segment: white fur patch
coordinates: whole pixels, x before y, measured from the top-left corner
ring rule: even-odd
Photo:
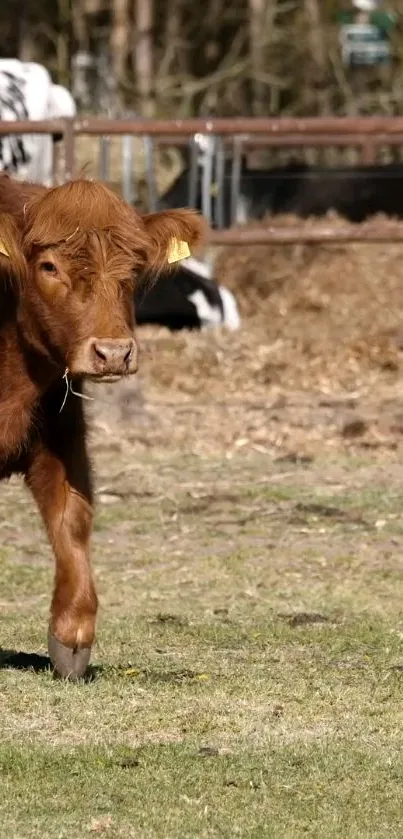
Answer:
[[[222,322],[221,317],[221,313],[218,307],[211,306],[203,292],[198,290],[187,297],[194,305],[196,309],[198,317],[202,326],[213,326],[218,325]]]
[[[219,292],[221,297],[223,308],[223,324],[232,331],[239,329],[241,322],[238,307],[234,296],[230,290],[222,286],[219,286]]]
[[[182,267],[198,276],[202,277],[207,280],[212,280],[212,272],[208,264],[205,263],[192,257],[188,257],[182,261],[181,266]]]
[[[203,291],[199,289],[188,296],[189,300],[195,305],[198,317],[202,326],[213,326],[222,324],[232,331],[237,330],[241,324],[239,312],[235,298],[231,291],[218,284],[218,292],[221,298],[223,310],[223,316],[218,306],[212,306],[208,301]],[[182,267],[196,275],[208,280],[213,280],[213,273],[209,265],[192,257],[189,257],[182,261]]]

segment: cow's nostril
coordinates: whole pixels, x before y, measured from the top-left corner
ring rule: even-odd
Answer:
[[[132,354],[132,346],[130,346],[126,353],[124,357],[124,362],[127,363],[130,361]]]
[[[106,362],[107,360],[107,352],[97,344],[94,344],[94,351],[97,356],[103,361]]]

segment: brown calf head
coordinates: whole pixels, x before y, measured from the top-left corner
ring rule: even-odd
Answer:
[[[191,210],[171,210],[142,216],[101,183],[82,180],[76,180],[54,188],[36,190],[24,207],[24,212],[17,225],[9,216],[0,216],[0,236],[1,268],[7,267],[19,284],[18,316],[24,340],[44,356],[62,373],[67,367],[70,376],[85,376],[100,380],[113,380],[137,371],[137,347],[134,337],[134,317],[133,300],[135,279],[146,273],[155,275],[170,264],[170,249],[179,242],[185,242],[190,249],[203,239],[204,221]]]

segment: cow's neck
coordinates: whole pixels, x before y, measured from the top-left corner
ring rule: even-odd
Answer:
[[[29,296],[25,296],[19,304],[16,318],[20,344],[24,349],[24,355],[30,378],[37,386],[40,393],[44,393],[58,378],[62,378],[65,371],[65,363],[63,355],[52,342],[51,332],[48,328],[42,312],[37,310],[36,301],[30,301]]]
[[[18,325],[15,321],[2,326],[0,333],[0,465],[17,452],[22,452],[29,439],[32,430],[34,414],[41,397],[55,378],[55,372],[44,357],[38,357],[32,347],[28,347],[24,342]]]
[[[30,380],[34,385],[39,396],[43,394],[55,380],[63,375],[63,368],[53,361],[45,344],[41,337],[40,333],[35,330],[26,328],[23,321],[19,321],[17,325],[18,343],[20,348],[24,366],[27,374]]]

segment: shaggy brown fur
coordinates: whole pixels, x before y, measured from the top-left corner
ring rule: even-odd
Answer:
[[[172,237],[187,241],[192,249],[203,237],[203,220],[190,210],[177,210],[141,216],[101,183],[79,180],[53,188],[18,183],[6,176],[0,176],[0,249],[7,252],[0,255],[0,479],[20,471],[36,499],[52,544],[56,561],[55,585],[51,608],[49,649],[58,673],[80,675],[85,668],[94,637],[97,602],[90,565],[90,545],[92,518],[92,488],[85,439],[86,433],[81,400],[70,393],[63,408],[66,369],[80,393],[83,377],[99,379],[128,375],[137,371],[137,349],[133,333],[134,323],[133,298],[135,278],[168,267],[167,252]]]

